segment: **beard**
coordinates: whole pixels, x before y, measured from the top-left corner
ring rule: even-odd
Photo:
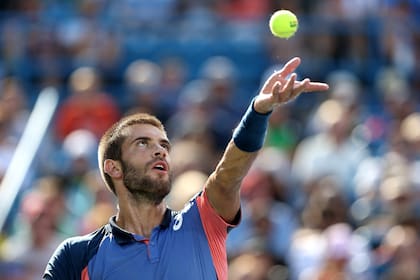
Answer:
[[[166,195],[170,192],[172,180],[171,174],[169,174],[169,179],[165,179],[160,177],[156,179],[151,178],[150,176],[146,175],[144,170],[142,171],[137,169],[133,166],[126,162],[122,162],[122,168],[124,175],[123,181],[126,188],[137,201],[142,201],[150,203],[156,205],[162,202]]]

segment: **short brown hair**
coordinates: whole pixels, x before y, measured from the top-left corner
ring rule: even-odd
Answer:
[[[123,118],[109,128],[104,134],[101,138],[98,147],[98,159],[99,169],[102,177],[107,187],[115,194],[115,187],[110,176],[104,172],[104,161],[107,159],[117,160],[121,161],[122,154],[121,147],[123,143],[127,136],[124,132],[126,128],[127,128],[136,124],[149,124],[154,126],[160,129],[166,133],[165,129],[163,125],[159,119],[152,115],[145,113],[138,113],[130,115]]]

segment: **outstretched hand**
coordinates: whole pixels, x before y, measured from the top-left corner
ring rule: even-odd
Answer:
[[[301,60],[298,56],[288,61],[282,69],[272,74],[265,82],[259,94],[255,100],[254,107],[255,110],[260,113],[266,113],[272,111],[276,106],[292,100],[304,92],[324,91],[329,89],[328,84],[320,82],[311,82],[309,78],[299,81],[296,80],[297,76],[294,72],[300,64]]]

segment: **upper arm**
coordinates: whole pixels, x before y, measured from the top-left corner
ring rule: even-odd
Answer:
[[[43,279],[54,280],[78,279],[77,274],[73,265],[72,257],[72,253],[70,243],[67,239],[57,248],[51,257],[46,267],[43,277]]]
[[[51,257],[46,267],[43,277],[43,279],[54,280],[79,280],[89,279],[86,269],[90,260],[97,252],[103,239],[107,232],[107,226],[103,226],[103,227],[87,235],[74,237],[68,239],[62,242],[57,248]]]
[[[212,206],[225,221],[229,223],[234,221],[240,207],[240,188],[242,180],[247,173],[251,165],[257,154],[256,152],[246,152],[241,150],[235,145],[233,141],[230,141],[225,152],[215,170],[210,176],[206,183],[206,190],[209,201]]]

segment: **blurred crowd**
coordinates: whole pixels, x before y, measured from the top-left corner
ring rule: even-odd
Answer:
[[[60,92],[58,107],[30,169],[24,176],[23,183],[0,234],[0,279],[17,280],[39,279],[53,250],[65,237],[87,233],[104,224],[116,212],[114,197],[104,186],[98,173],[96,151],[98,139],[107,127],[123,115],[138,111],[153,113],[164,122],[173,145],[172,158],[175,169],[173,190],[166,201],[173,209],[180,209],[185,201],[201,188],[205,179],[213,169],[249,101],[258,91],[261,81],[294,55],[303,58],[297,75],[330,83],[330,90],[326,93],[306,94],[276,110],[271,116],[266,144],[243,182],[242,191],[242,222],[230,234],[227,242],[230,280],[288,279],[293,280],[340,280],[345,279],[420,280],[420,2],[416,0],[164,0],[16,0],[1,2],[0,10],[0,180],[5,174],[40,91],[50,85]],[[280,8],[293,10],[299,18],[299,31],[289,40],[272,37],[266,24],[271,13]]]

